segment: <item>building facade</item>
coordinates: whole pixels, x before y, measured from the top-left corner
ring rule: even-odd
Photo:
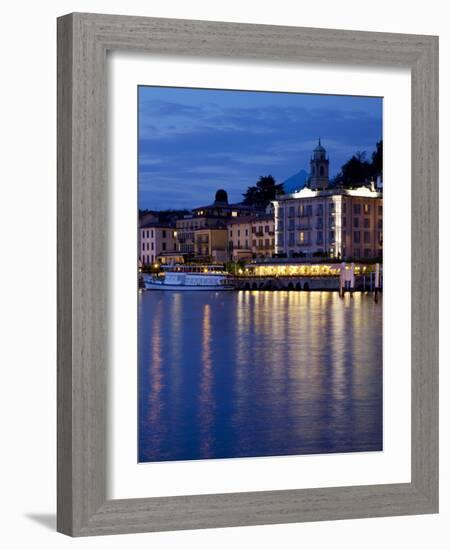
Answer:
[[[205,259],[209,256],[212,261],[223,261],[216,259],[227,255],[227,226],[230,221],[243,219],[254,213],[255,209],[251,206],[242,204],[229,204],[227,192],[221,189],[216,192],[214,203],[193,209],[192,214],[176,221],[178,251],[187,258]]]
[[[229,259],[236,261],[245,260],[255,258],[271,258],[275,251],[275,227],[273,214],[262,214],[258,216],[236,218],[228,222],[228,245]]]
[[[252,224],[252,252],[254,258],[268,258],[272,257],[275,251],[275,227],[273,214],[267,214],[267,215],[256,217]]]
[[[205,230],[206,229],[224,229],[226,225],[224,221],[216,217],[200,216],[191,215],[176,221],[177,239],[179,253],[187,255],[194,255],[195,253],[196,232]]]
[[[233,261],[247,260],[252,258],[252,225],[253,217],[246,217],[242,216],[242,217],[231,220],[227,223],[228,237],[227,249],[229,259]]]
[[[381,194],[365,188],[350,190],[314,191],[305,188],[301,192],[281,196],[274,202],[275,210],[275,254],[290,257],[309,257],[326,256],[331,258],[354,259],[367,259],[382,258],[383,224],[382,198]]]
[[[155,263],[160,255],[167,253],[177,251],[177,233],[174,227],[167,225],[155,223],[149,223],[140,228],[140,261],[142,265],[147,266]]]
[[[319,142],[311,160],[312,171],[309,186],[297,192],[280,196],[274,201],[275,235],[275,255],[281,257],[326,257],[340,259],[378,259],[382,257],[383,232],[383,204],[382,193],[376,190],[374,185],[361,187],[356,189],[330,188],[328,176],[328,160],[325,150]]]
[[[227,232],[226,228],[204,228],[195,231],[195,236],[194,257],[199,260],[216,263],[224,263],[227,259]]]

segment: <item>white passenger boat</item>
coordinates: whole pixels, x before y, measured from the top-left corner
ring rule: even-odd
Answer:
[[[187,266],[167,268],[162,276],[144,276],[144,288],[147,290],[166,290],[189,291],[216,291],[233,290],[234,286],[231,283],[228,273],[219,270],[216,267],[212,268],[205,267],[200,271],[198,266],[194,266],[190,270],[188,265]]]

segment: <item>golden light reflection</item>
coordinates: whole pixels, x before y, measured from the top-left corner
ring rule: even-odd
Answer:
[[[177,399],[180,394],[179,390],[183,384],[184,372],[182,363],[183,357],[183,353],[182,346],[183,342],[182,333],[183,327],[181,326],[182,322],[182,297],[180,293],[174,293],[171,297],[171,322],[170,326],[171,334],[170,338],[171,344],[171,359],[170,363],[171,369],[171,382],[169,389],[173,399]]]
[[[151,389],[148,396],[148,412],[149,410],[148,420],[149,424],[153,426],[158,425],[161,419],[161,415],[163,406],[162,398],[161,394],[164,386],[164,371],[162,367],[162,340],[160,319],[161,311],[161,304],[158,304],[152,324],[150,350],[149,378],[151,382]],[[160,441],[155,438],[152,441],[152,447],[157,452]]]
[[[148,424],[154,427],[149,443],[152,457],[173,450],[176,441],[178,457],[191,455],[194,443],[196,458],[217,457],[224,447],[233,456],[262,456],[267,452],[275,454],[299,454],[315,452],[323,447],[350,450],[349,445],[365,442],[371,446],[380,424],[379,414],[381,374],[381,314],[380,305],[360,292],[348,293],[341,299],[336,292],[270,291],[239,291],[222,295],[214,301],[199,292],[196,301],[186,293],[164,294],[164,301],[155,293],[150,323],[151,339],[148,358],[150,388],[145,396]],[[196,346],[195,358],[186,361],[186,345]],[[186,397],[194,415],[186,418]]]
[[[210,457],[213,441],[211,429],[214,421],[214,415],[213,380],[213,370],[211,350],[211,309],[209,304],[205,304],[203,308],[202,333],[201,376],[199,402],[199,413],[201,437],[201,455],[204,457]]]

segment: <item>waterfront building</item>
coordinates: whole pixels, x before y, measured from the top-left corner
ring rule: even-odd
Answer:
[[[273,256],[275,249],[275,227],[273,214],[265,214],[254,219],[252,223],[252,252],[254,258],[269,258]]]
[[[183,264],[185,261],[185,256],[181,253],[177,251],[172,251],[170,252],[162,252],[158,255],[156,257],[155,261],[162,266],[166,265],[170,265]]]
[[[227,224],[230,220],[239,219],[257,211],[254,207],[242,204],[229,204],[227,192],[221,189],[216,192],[214,203],[193,209],[192,214],[184,217],[176,221],[178,251],[186,257],[204,259],[206,255],[216,258],[226,255],[227,243]],[[208,248],[208,254],[204,253]]]
[[[330,263],[324,262],[315,262],[280,260],[275,261],[253,261],[245,266],[246,275],[251,275],[257,277],[323,277],[330,276],[332,277],[339,276],[342,270],[350,270],[357,276],[374,274],[376,270],[376,264],[353,263],[337,262]]]
[[[157,215],[153,212],[147,212],[139,213],[138,227],[137,231],[138,231],[137,245],[138,247],[137,254],[139,261],[140,266],[143,266],[142,260],[142,256],[141,252],[142,248],[141,237],[141,228],[145,225],[153,223],[158,223],[159,220]]]
[[[241,217],[230,220],[227,225],[228,235],[228,242],[227,246],[229,259],[233,261],[247,260],[253,258],[252,249],[252,227],[253,217],[247,217],[241,216]]]
[[[220,188],[216,193],[214,202],[210,205],[202,206],[193,209],[193,218],[206,218],[227,221],[227,219],[242,216],[247,216],[259,210],[254,208],[254,206],[241,203],[236,203],[230,204],[228,201],[228,195],[226,191]]]
[[[140,228],[140,261],[142,265],[149,265],[156,262],[159,255],[177,250],[177,233],[174,227],[168,224],[163,224],[152,222],[145,224]]]
[[[176,221],[177,239],[178,249],[181,254],[188,256],[193,256],[195,252],[195,235],[197,231],[208,229],[222,228],[226,227],[222,220],[215,217],[201,216],[188,215]]]
[[[373,259],[382,257],[383,227],[383,204],[382,193],[376,189],[374,184],[353,189],[339,187],[331,188],[329,182],[328,165],[329,161],[324,148],[319,142],[311,160],[311,176],[309,186],[297,192],[279,196],[273,201],[275,224],[275,255],[279,257],[325,257],[343,259]]]
[[[227,228],[202,228],[204,229],[199,229],[194,232],[195,237],[194,254],[195,259],[199,260],[208,261],[215,263],[224,263],[227,259]]]
[[[271,258],[274,253],[275,240],[274,233],[274,219],[273,214],[261,214],[258,216],[250,216],[237,218],[229,221],[227,225],[228,229],[228,247],[229,259],[235,261],[245,260],[253,258]]]

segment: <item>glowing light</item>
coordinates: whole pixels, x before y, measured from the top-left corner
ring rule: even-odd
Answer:
[[[317,191],[313,191],[306,187],[301,190],[295,193],[289,195],[293,198],[307,198],[319,196]]]
[[[380,193],[369,190],[367,187],[362,187],[352,190],[346,190],[346,194],[350,196],[361,197],[381,197]]]

